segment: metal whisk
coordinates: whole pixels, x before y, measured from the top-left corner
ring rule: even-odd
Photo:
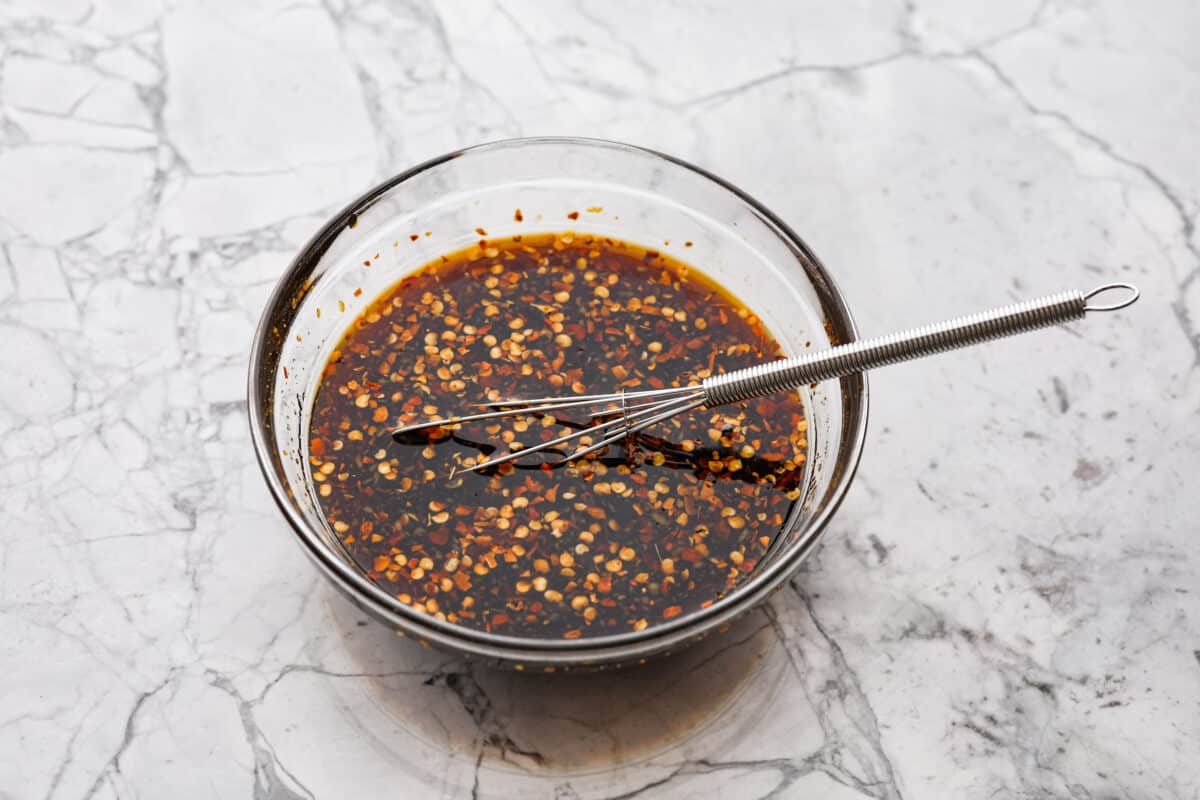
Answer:
[[[395,429],[397,439],[424,430],[514,416],[556,416],[565,411],[584,411],[591,423],[568,434],[525,448],[514,449],[461,470],[472,471],[495,466],[541,451],[556,450],[574,442],[585,444],[555,463],[565,463],[597,451],[668,418],[701,407],[717,407],[905,361],[1079,319],[1089,312],[1112,311],[1127,307],[1139,298],[1139,290],[1129,283],[1109,283],[1083,293],[1075,289],[889,335],[852,342],[801,356],[774,361],[706,378],[698,384],[668,389],[559,397],[511,399],[479,404],[491,411],[420,422]],[[1106,305],[1092,305],[1087,301],[1112,290],[1127,290],[1128,296]]]

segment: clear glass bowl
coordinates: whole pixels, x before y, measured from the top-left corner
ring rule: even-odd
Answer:
[[[728,289],[762,318],[789,356],[858,338],[851,315],[828,273],[796,234],[752,198],[703,170],[664,155],[623,144],[588,139],[546,138],[502,141],[449,154],[416,167],[367,192],[330,221],[300,252],[271,296],[254,339],[249,374],[249,409],[253,443],[267,483],[300,542],[333,585],[369,614],[424,642],[481,658],[532,668],[596,667],[630,663],[676,649],[727,626],[795,572],[838,506],[859,462],[867,415],[867,383],[862,375],[822,383],[801,392],[809,418],[809,455],[804,491],[777,542],[750,578],[710,607],[638,632],[574,640],[548,640],[496,635],[442,622],[402,604],[360,572],[322,516],[308,468],[307,434],[313,396],[329,354],[360,309],[401,278],[439,256],[478,241],[481,227],[492,237],[569,230],[599,233],[662,250],[695,266]]]

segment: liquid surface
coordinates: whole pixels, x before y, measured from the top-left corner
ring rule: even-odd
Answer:
[[[353,558],[382,587],[419,611],[468,627],[513,636],[574,639],[641,630],[709,606],[749,575],[778,533],[800,493],[806,445],[804,411],[797,395],[781,394],[732,406],[688,412],[576,463],[552,466],[533,454],[525,462],[465,473],[461,469],[514,442],[527,447],[577,429],[587,419],[533,417],[433,431],[418,441],[394,442],[391,431],[402,424],[463,413],[486,399],[632,391],[678,386],[782,355],[778,345],[752,313],[695,270],[658,252],[591,236],[565,233],[486,241],[425,266],[374,301],[352,325],[326,366],[314,403],[310,434],[310,466],[323,512]]]

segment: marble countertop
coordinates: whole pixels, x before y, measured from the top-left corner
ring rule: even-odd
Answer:
[[[688,4],[277,0],[8,0],[0,5],[0,798],[316,798],[947,797],[1200,798],[1200,433],[1200,247],[1195,230],[1200,197],[1200,6],[1187,0]],[[247,436],[244,381],[251,331],[274,280],[324,216],[373,183],[427,157],[480,141],[539,133],[589,135],[641,143],[699,163],[747,189],[798,229],[835,274],[865,331],[879,332],[1060,289],[1131,279],[1144,298],[1127,312],[874,374],[870,436],[861,471],[821,547],[796,578],[733,636],[647,668],[604,676],[525,676],[490,672],[398,639],[334,598],[294,542],[262,483]]]

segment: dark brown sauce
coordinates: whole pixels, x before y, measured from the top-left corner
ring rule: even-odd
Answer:
[[[806,448],[804,414],[798,396],[785,394],[675,417],[581,462],[554,467],[531,454],[527,463],[463,473],[461,469],[515,441],[527,447],[565,433],[586,420],[522,418],[504,423],[465,425],[403,442],[393,441],[392,429],[409,422],[467,412],[484,399],[629,391],[685,385],[710,375],[781,356],[779,346],[753,314],[695,270],[656,251],[585,235],[565,233],[486,241],[425,266],[383,294],[356,320],[329,361],[315,399],[310,434],[310,463],[323,511],[357,563],[386,590],[420,611],[469,627],[508,635],[570,639],[639,630],[705,608],[748,576],[779,532],[799,494]]]

